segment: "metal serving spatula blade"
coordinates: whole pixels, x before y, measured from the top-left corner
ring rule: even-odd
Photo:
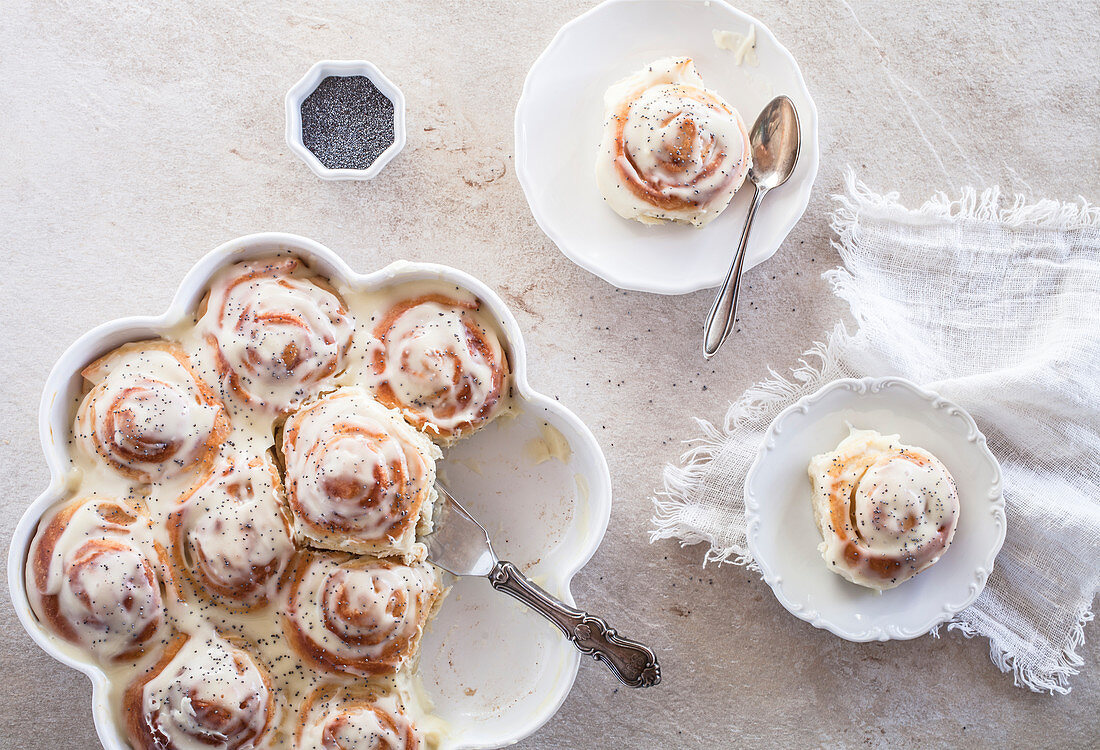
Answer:
[[[660,683],[660,669],[654,652],[643,644],[622,637],[602,619],[565,604],[532,582],[511,562],[498,560],[486,531],[457,501],[443,486],[437,483],[436,487],[442,501],[437,511],[434,531],[422,539],[428,550],[428,561],[457,576],[486,576],[494,588],[511,596],[536,611],[559,628],[580,651],[602,661],[623,684],[632,687],[649,687]]]

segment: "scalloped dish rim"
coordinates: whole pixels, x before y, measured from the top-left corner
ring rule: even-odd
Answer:
[[[323,274],[343,277],[352,287],[369,287],[408,275],[428,274],[457,284],[475,293],[500,321],[513,362],[514,399],[551,413],[574,428],[584,444],[570,446],[575,452],[588,454],[600,483],[590,486],[588,496],[575,499],[579,507],[587,503],[586,544],[573,551],[561,548],[560,554],[567,555],[549,588],[560,582],[559,596],[573,605],[570,582],[600,546],[610,519],[611,499],[610,473],[603,452],[590,429],[564,405],[532,389],[527,379],[525,342],[513,314],[497,293],[468,273],[445,265],[398,260],[370,273],[357,273],[333,250],[307,237],[281,232],[264,232],[241,236],[221,244],[200,258],[182,278],[166,311],[157,316],[132,316],[108,321],[84,333],[61,353],[46,379],[39,407],[39,438],[50,472],[50,484],[24,511],[15,528],[8,553],[8,584],[18,619],[33,641],[52,658],[88,676],[93,686],[91,710],[99,739],[105,748],[124,750],[107,731],[122,736],[107,707],[108,676],[96,663],[76,658],[39,624],[29,605],[24,574],[26,555],[42,515],[67,493],[65,441],[54,441],[55,427],[66,434],[71,426],[67,417],[60,422],[53,403],[88,361],[122,343],[167,330],[190,315],[216,272],[235,261],[286,250],[300,257]],[[562,663],[555,692],[534,711],[525,725],[491,745],[443,742],[443,750],[468,750],[512,744],[534,733],[558,711],[573,686],[580,665],[580,653],[570,648],[570,663]],[[552,559],[559,549],[552,549],[542,560]],[[93,352],[92,358],[80,352]]]
[[[562,25],[528,69],[516,106],[513,121],[513,137],[516,175],[534,219],[539,227],[565,257],[578,266],[621,289],[671,296],[688,294],[721,285],[721,276],[712,283],[692,280],[687,283],[653,277],[642,281],[633,276],[594,261],[583,252],[579,252],[560,232],[552,230],[544,210],[535,198],[539,194],[529,176],[525,159],[528,148],[523,115],[533,96],[532,78],[537,68],[547,60],[554,49],[562,44],[562,39],[577,27],[609,6],[631,3],[635,0],[603,0]],[[816,105],[797,60],[766,25],[753,16],[723,0],[692,0],[711,6],[718,6],[733,14],[743,23],[755,26],[757,35],[766,37],[792,66],[809,104],[808,112],[800,115],[803,135],[800,161],[810,160],[811,164],[805,196],[786,229],[782,240],[765,256],[751,261],[747,258],[744,271],[763,263],[776,254],[808,208],[813,185],[820,170],[819,116]]]
[[[784,409],[770,423],[745,479],[744,496],[748,548],[764,579],[782,606],[793,615],[817,628],[826,630],[843,639],[858,642],[914,639],[927,633],[973,603],[983,590],[994,567],[994,561],[1004,542],[1007,528],[1003,490],[1003,477],[999,463],[988,448],[986,439],[972,417],[964,408],[932,391],[904,378],[890,376],[886,377],[841,378],[830,382]],[[784,423],[794,414],[809,414],[817,404],[835,390],[849,390],[855,399],[869,393],[875,394],[894,387],[906,389],[927,402],[930,409],[947,411],[949,417],[959,417],[967,428],[966,438],[991,468],[994,480],[983,499],[989,502],[999,533],[981,565],[973,571],[974,582],[970,584],[965,598],[956,603],[944,602],[941,607],[915,627],[892,625],[875,625],[861,631],[847,629],[825,618],[817,611],[810,611],[787,596],[781,579],[769,561],[760,556],[757,540],[762,520],[759,510],[760,502],[753,492],[753,482],[759,468],[781,439]]]

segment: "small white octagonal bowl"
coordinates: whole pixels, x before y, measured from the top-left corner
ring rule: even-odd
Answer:
[[[286,124],[286,141],[291,150],[309,166],[312,171],[324,180],[369,180],[376,176],[404,147],[406,140],[405,111],[405,99],[400,89],[394,84],[374,65],[367,61],[348,61],[324,60],[315,64],[288,92],[285,98]],[[365,76],[394,104],[394,142],[365,169],[333,169],[326,166],[304,145],[301,112],[302,104],[324,79],[331,76],[345,77],[352,76]]]
[[[983,589],[1005,537],[1006,527],[1000,467],[973,419],[963,408],[905,379],[891,378],[838,379],[786,409],[770,425],[744,485],[748,548],[780,603],[797,617],[851,641],[910,639],[923,634],[972,604]],[[961,509],[953,542],[937,563],[895,588],[880,593],[852,583],[829,570],[817,548],[822,539],[814,519],[807,466],[813,456],[833,450],[848,435],[850,427],[900,435],[903,442],[925,448],[942,461],[956,481]]]
[[[588,427],[560,403],[533,390],[527,380],[526,349],[515,319],[497,294],[470,275],[447,266],[400,261],[370,273],[356,273],[333,251],[301,236],[265,232],[228,241],[201,259],[184,278],[168,310],[161,315],[126,318],[103,324],[81,337],[63,353],[47,379],[39,410],[40,438],[51,475],[50,486],[26,509],[14,533],[8,557],[8,585],[19,620],[36,643],[52,657],[88,676],[93,685],[92,712],[99,737],[107,750],[124,750],[129,746],[110,709],[108,677],[98,665],[43,627],[29,606],[24,573],[28,549],[42,514],[73,492],[68,447],[76,399],[82,388],[81,368],[123,343],[168,334],[173,327],[192,316],[213,277],[222,267],[245,259],[291,253],[339,287],[375,289],[412,281],[439,279],[475,293],[500,325],[514,375],[514,416],[500,418],[446,450],[439,476],[489,531],[500,557],[512,560],[548,591],[571,605],[570,581],[596,550],[607,528],[611,504],[610,476],[602,451]],[[510,598],[493,590],[485,578],[458,578],[422,642],[419,674],[437,713],[450,726],[440,750],[468,750],[509,745],[533,733],[559,709],[576,678],[581,654],[548,622]],[[557,429],[569,445],[568,455],[536,464],[527,446],[542,436],[545,424]]]

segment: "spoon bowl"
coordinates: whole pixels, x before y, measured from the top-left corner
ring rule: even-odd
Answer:
[[[791,175],[797,162],[800,148],[800,134],[798,117],[793,103],[787,96],[778,96],[771,101],[760,114],[750,130],[750,143],[752,151],[753,163],[747,176],[758,190],[770,190],[783,184]]]

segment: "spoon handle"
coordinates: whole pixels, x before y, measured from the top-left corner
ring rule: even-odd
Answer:
[[[606,621],[563,603],[532,582],[512,562],[498,561],[488,576],[493,587],[517,599],[560,628],[579,651],[605,663],[621,682],[630,687],[650,687],[660,683],[660,668],[653,651],[639,642],[621,637]]]
[[[751,226],[758,206],[768,189],[757,188],[754,184],[754,193],[736,254],[729,271],[705,321],[703,354],[705,359],[709,359],[715,355],[732,330],[735,314],[738,289]]]

